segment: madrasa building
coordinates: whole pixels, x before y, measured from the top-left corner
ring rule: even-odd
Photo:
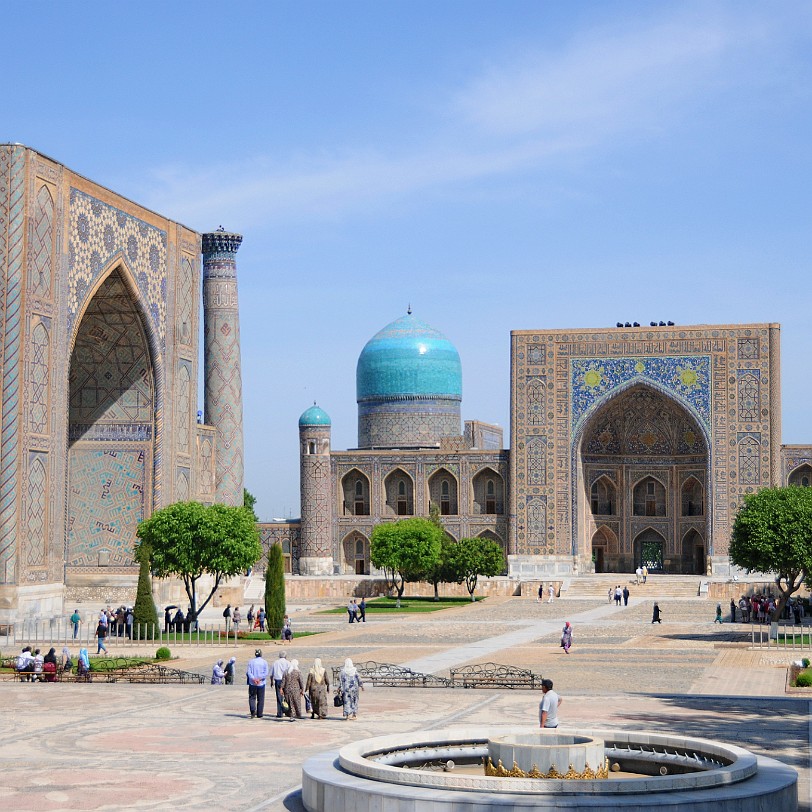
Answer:
[[[136,525],[156,509],[180,500],[243,504],[243,443],[239,329],[235,256],[242,236],[221,231],[201,235],[80,176],[54,160],[19,144],[0,145],[0,280],[2,299],[2,410],[0,414],[0,625],[25,615],[60,615],[64,601],[98,600],[101,593],[133,596],[138,569],[133,560]],[[198,417],[197,406],[201,285],[204,329],[205,416]]]
[[[309,407],[300,417],[301,524],[265,525],[264,534],[275,532],[291,556],[290,569],[303,575],[370,574],[369,539],[375,524],[408,516],[426,516],[434,503],[450,536],[488,536],[503,546],[509,576],[523,581],[559,579],[590,572],[629,572],[644,564],[653,573],[733,575],[728,553],[733,520],[745,494],[770,486],[812,482],[812,447],[781,445],[779,325],[763,324],[685,327],[667,324],[587,330],[524,330],[511,333],[511,409],[510,450],[503,448],[501,428],[475,420],[460,422],[462,379],[459,355],[447,338],[409,313],[381,330],[364,347],[357,364],[358,448],[341,452],[330,449],[331,420],[320,406]]]

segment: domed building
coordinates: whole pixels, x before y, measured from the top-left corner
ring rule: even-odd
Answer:
[[[410,311],[375,334],[362,349],[357,363],[358,449],[334,452],[330,447],[330,417],[314,403],[300,417],[301,527],[293,541],[298,559],[292,569],[304,575],[370,574],[369,540],[375,524],[400,517],[427,516],[433,503],[439,508],[445,528],[454,538],[481,535],[495,539],[507,551],[507,498],[508,452],[504,450],[502,428],[471,419],[461,431],[462,374],[459,353],[445,335],[414,316]]]

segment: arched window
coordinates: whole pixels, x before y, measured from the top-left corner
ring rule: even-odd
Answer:
[[[388,515],[407,516],[414,514],[414,501],[413,484],[411,479],[402,469],[397,469],[386,477],[384,484],[386,502],[384,514]]]
[[[474,499],[473,512],[480,514],[504,514],[504,484],[501,476],[491,469],[487,468],[479,472],[473,479],[473,485]]]
[[[437,506],[441,515],[456,515],[458,511],[458,489],[456,477],[449,471],[445,469],[439,469],[428,479],[428,488],[430,504]]]
[[[700,516],[704,515],[704,489],[698,480],[693,477],[689,477],[682,486],[682,516]]]
[[[647,477],[635,486],[633,494],[633,516],[646,516],[661,517],[666,515],[666,495],[664,485],[652,477]]]
[[[609,481],[606,477],[601,477],[593,483],[591,490],[591,511],[593,515],[615,515],[616,506],[615,491],[614,484]]]
[[[343,515],[365,516],[370,514],[370,487],[368,478],[355,468],[342,478]]]
[[[812,482],[812,466],[805,464],[799,467],[792,472],[789,477],[788,482],[789,485],[804,487],[809,487]]]

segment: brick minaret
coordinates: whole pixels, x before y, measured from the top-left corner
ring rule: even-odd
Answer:
[[[205,381],[204,422],[216,428],[216,501],[230,505],[242,505],[244,477],[243,422],[239,320],[236,269],[236,254],[242,241],[242,235],[220,231],[202,234]]]

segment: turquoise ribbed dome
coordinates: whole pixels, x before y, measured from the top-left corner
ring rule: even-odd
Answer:
[[[309,408],[303,413],[299,419],[299,426],[331,426],[331,420],[328,414],[315,404]]]
[[[456,348],[443,334],[409,313],[385,327],[366,344],[359,357],[356,376],[358,401],[404,397],[438,397],[460,400],[462,393],[461,362]]]

